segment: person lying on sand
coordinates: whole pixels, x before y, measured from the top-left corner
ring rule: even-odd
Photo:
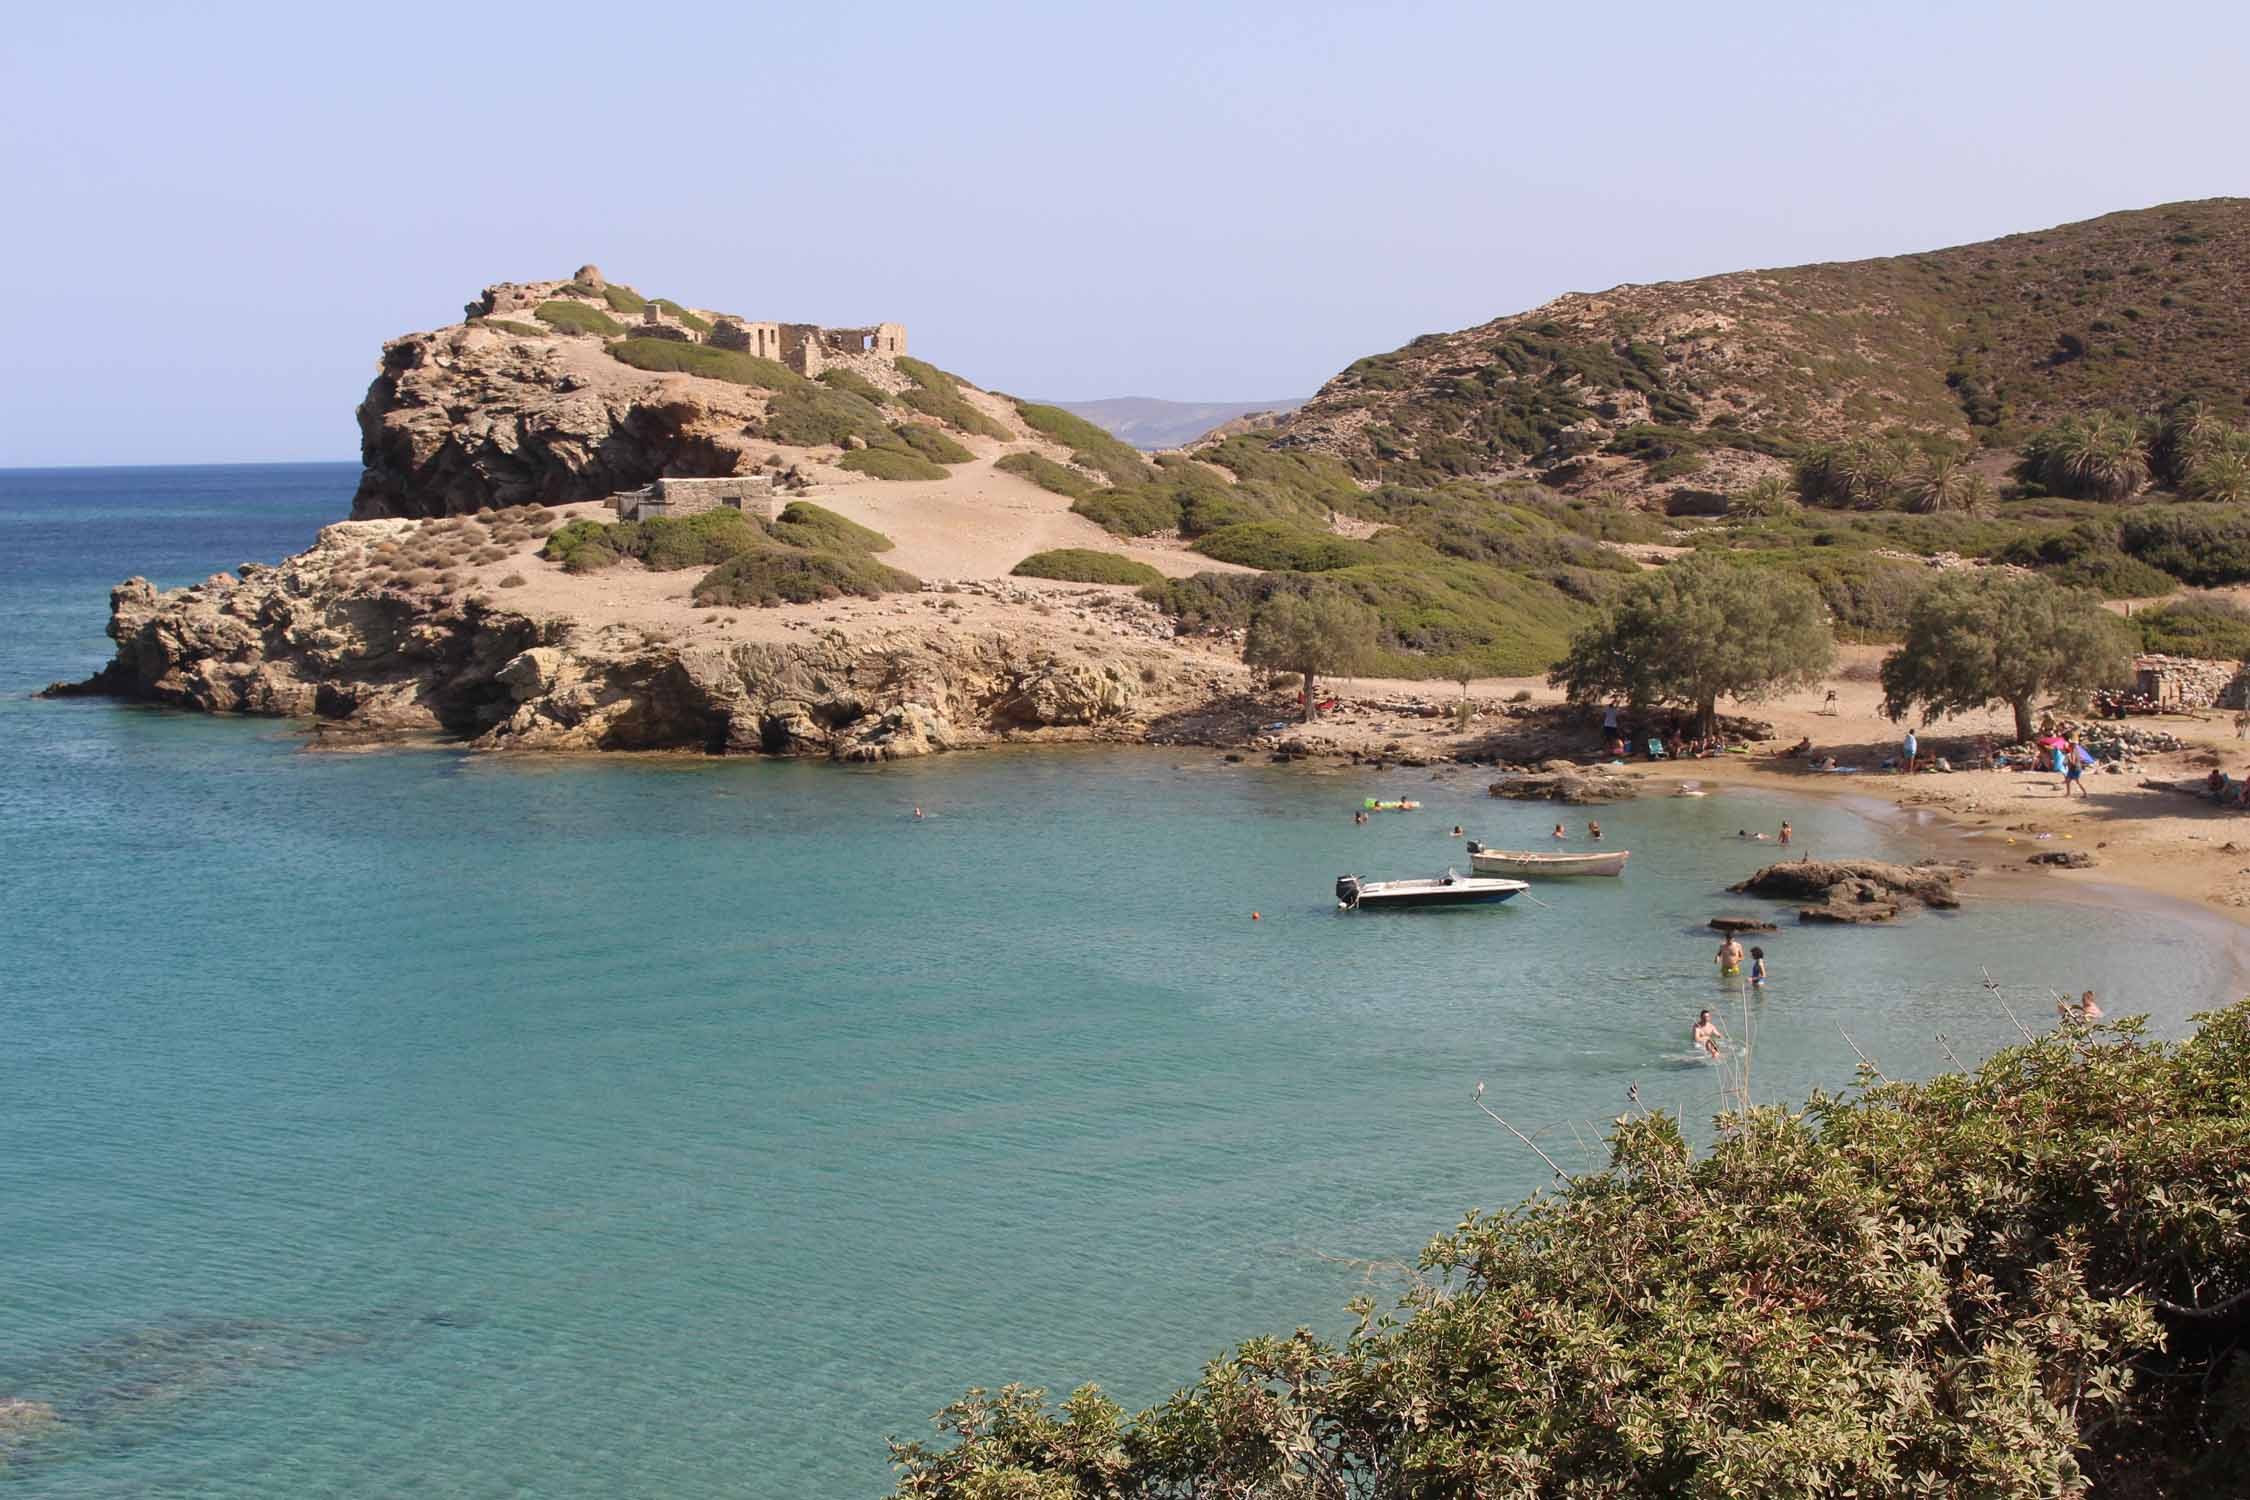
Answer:
[[[1692,1042],[1715,1060],[1720,1056],[1719,1044],[1725,1035],[1712,1019],[1712,1012],[1707,1008],[1700,1011],[1698,1020],[1691,1034]]]

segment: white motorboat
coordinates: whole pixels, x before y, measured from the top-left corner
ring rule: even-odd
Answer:
[[[1359,910],[1501,903],[1528,889],[1522,880],[1459,876],[1449,870],[1444,877],[1372,881],[1353,875],[1340,876],[1335,884],[1339,910]]]

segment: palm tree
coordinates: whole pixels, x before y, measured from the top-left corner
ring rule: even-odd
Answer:
[[[2223,441],[2233,430],[2211,403],[2200,398],[2192,398],[2176,405],[2166,414],[2153,450],[2154,467],[2163,478],[2175,484],[2184,482],[2205,448],[2215,441]]]
[[[1992,498],[1991,487],[1984,477],[1972,470],[1964,459],[1956,455],[1940,455],[1927,458],[1909,473],[1901,492],[1904,508],[1918,514],[1956,513],[1967,515],[1981,514],[1989,508]]]
[[[2227,429],[2219,436],[2208,438],[2202,443],[2184,477],[2182,489],[2187,498],[2198,501],[2235,504],[2250,503],[2250,433]]]
[[[1727,499],[1727,516],[1734,519],[1763,518],[1783,515],[1798,507],[1788,483],[1778,475],[1768,474]]]
[[[2136,424],[2122,417],[2105,413],[2089,419],[2067,418],[2035,436],[2025,449],[2026,467],[2051,492],[2073,498],[2116,501],[2131,497],[2149,480],[2149,467]]]

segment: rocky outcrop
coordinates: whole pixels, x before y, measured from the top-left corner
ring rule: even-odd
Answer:
[[[2095,867],[2097,861],[2092,854],[2082,851],[2047,851],[2031,855],[2025,863],[2034,866],[2067,869],[2082,869]]]
[[[1820,861],[1805,859],[1768,866],[1729,890],[1778,900],[1808,902],[1799,910],[1800,921],[1857,924],[1890,921],[1911,905],[1951,910],[1961,904],[1954,885],[1971,867],[1930,863],[1907,866],[1874,861]]]
[[[1769,933],[1778,931],[1777,924],[1759,918],[1736,916],[1717,916],[1710,919],[1708,925],[1711,929],[1725,933]]]
[[[1489,784],[1488,793],[1495,797],[1516,800],[1549,800],[1572,804],[1600,804],[1635,798],[1641,790],[1636,779],[1603,766],[1580,767],[1570,761],[1550,761],[1540,771],[1515,774]]]
[[[353,518],[446,515],[527,503],[550,505],[598,499],[661,477],[719,477],[747,471],[751,448],[747,434],[766,409],[764,393],[714,380],[642,372],[607,356],[595,339],[516,335],[490,324],[473,322],[395,339],[384,346],[380,368],[358,410],[364,470],[353,504]]]
[[[695,635],[675,640],[633,625],[599,627],[507,609],[484,596],[451,597],[374,585],[348,564],[369,539],[403,522],[330,526],[313,549],[276,568],[254,565],[167,593],[136,577],[112,591],[113,661],[89,682],[52,687],[53,695],[96,693],[205,711],[304,717],[344,738],[428,734],[494,750],[676,750],[891,760],[1008,739],[1134,738],[1144,676],[1178,669],[1174,657],[1122,640],[1112,647],[1056,643],[1054,632],[921,626],[850,637],[834,630],[776,642],[732,642]]]

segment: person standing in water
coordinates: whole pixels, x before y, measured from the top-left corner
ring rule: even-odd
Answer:
[[[1551,837],[1557,840],[1565,840],[1567,836],[1564,825],[1558,822],[1553,831]]]
[[[1753,988],[1762,989],[1766,983],[1766,970],[1762,946],[1753,946],[1750,950],[1751,966],[1750,983]]]
[[[1598,821],[1590,821],[1588,827],[1588,835],[1591,841],[1600,841],[1604,837]]]
[[[1786,845],[1792,842],[1793,829],[1789,821],[1784,820],[1780,827],[1778,840],[1781,844]]]
[[[1739,974],[1744,952],[1736,937],[1730,932],[1723,939],[1715,955],[1715,962],[1723,977],[1732,977]]]
[[[1707,1008],[1700,1011],[1699,1018],[1691,1034],[1693,1043],[1715,1060],[1720,1056],[1719,1044],[1725,1035],[1712,1019],[1712,1012]]]

